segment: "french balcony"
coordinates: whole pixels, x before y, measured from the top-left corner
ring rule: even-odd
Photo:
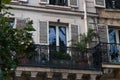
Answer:
[[[116,43],[101,43],[100,47],[101,45],[101,49],[102,57],[103,62],[111,62],[116,63],[120,62],[120,44]]]
[[[63,47],[57,46],[53,47],[46,45],[34,45],[34,50],[32,56],[28,58],[21,58],[20,60],[20,64],[21,62],[20,66],[37,67],[49,68],[64,69],[68,69],[72,70],[70,69],[85,70],[101,70],[101,56],[100,52],[101,52],[99,48],[101,47],[97,46],[92,48],[86,49],[84,53],[82,52],[81,51],[78,47]],[[29,50],[28,51],[29,53]]]
[[[118,43],[101,43],[100,47],[101,46],[100,50],[101,48],[100,52],[101,50],[100,54],[101,52],[102,58],[101,56],[102,60],[102,67],[115,68],[116,68],[120,67],[120,44]]]

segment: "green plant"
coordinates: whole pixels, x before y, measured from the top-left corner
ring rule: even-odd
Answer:
[[[92,42],[93,38],[98,37],[98,35],[93,29],[89,28],[87,33],[80,34],[80,40],[81,41],[77,42],[76,46],[79,47],[82,53],[85,53],[86,49],[90,44]]]
[[[52,59],[59,60],[70,60],[70,55],[64,52],[56,51],[55,50],[52,54]]]
[[[19,63],[18,64],[19,58],[19,56],[25,56],[30,55],[29,53],[25,53],[25,51],[31,43],[33,43],[32,35],[31,31],[35,31],[35,30],[32,25],[33,24],[32,20],[30,20],[26,22],[26,26],[22,29],[11,28],[13,27],[10,24],[9,19],[9,15],[11,15],[12,16],[10,12],[8,10],[12,8],[6,6],[4,5],[8,3],[12,0],[0,0],[2,4],[0,4],[0,8],[2,9],[2,13],[0,15],[0,65],[1,63],[0,70],[0,80],[4,80],[6,79],[6,75],[7,77],[11,72],[11,70],[15,71],[15,70]]]

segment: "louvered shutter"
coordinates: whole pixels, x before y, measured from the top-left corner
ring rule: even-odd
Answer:
[[[107,25],[103,24],[98,24],[97,27],[98,31],[97,31],[99,35],[101,43],[102,42],[108,42],[108,30]]]
[[[98,7],[105,7],[105,0],[95,0],[95,6]]]
[[[24,29],[22,28],[26,27],[26,20],[24,19],[16,19],[16,28],[19,29]]]
[[[74,7],[78,7],[78,0],[68,0],[69,2],[69,6]]]
[[[47,21],[40,21],[39,24],[40,28],[39,26],[40,34],[40,44],[48,44],[48,26],[47,28],[48,24]]]
[[[72,45],[73,45],[77,44],[75,43],[78,42],[78,25],[71,25],[71,37],[72,43],[71,41]]]
[[[46,4],[49,3],[49,0],[40,0],[38,1],[42,4]]]

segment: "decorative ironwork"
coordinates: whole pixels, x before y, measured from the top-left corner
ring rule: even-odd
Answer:
[[[26,62],[21,62],[20,66],[34,66],[43,67],[56,68],[71,69],[79,69],[84,70],[82,69],[91,70],[100,70],[101,68],[101,64],[100,66],[101,60],[101,54],[100,45],[95,46],[97,47],[86,49],[86,52],[85,53],[81,53],[80,49],[76,47],[62,47],[64,48],[64,52],[62,49],[62,52],[59,46],[53,47],[46,45],[34,45],[35,47],[35,49],[34,49],[32,57],[25,63]]]

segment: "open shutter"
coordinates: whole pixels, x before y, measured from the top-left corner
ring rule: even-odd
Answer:
[[[78,7],[78,0],[68,0],[69,2],[69,6],[76,8]]]
[[[101,43],[102,42],[108,42],[108,29],[107,25],[103,24],[98,24],[97,27],[98,31],[97,31],[99,35]]]
[[[28,0],[18,0],[21,2],[28,2]]]
[[[71,36],[72,44],[73,46],[77,43],[75,42],[78,42],[78,25],[71,25]]]
[[[98,7],[105,7],[105,0],[95,0],[95,6]]]
[[[49,0],[40,0],[38,1],[42,4],[48,4],[49,2]]]
[[[26,27],[26,20],[24,19],[16,19],[16,28],[19,29],[24,29],[22,28]]]
[[[40,28],[39,26],[40,34],[40,44],[44,44],[42,45],[47,44],[48,44],[48,29],[47,25],[48,27],[48,22],[44,21],[40,21],[39,24]]]

